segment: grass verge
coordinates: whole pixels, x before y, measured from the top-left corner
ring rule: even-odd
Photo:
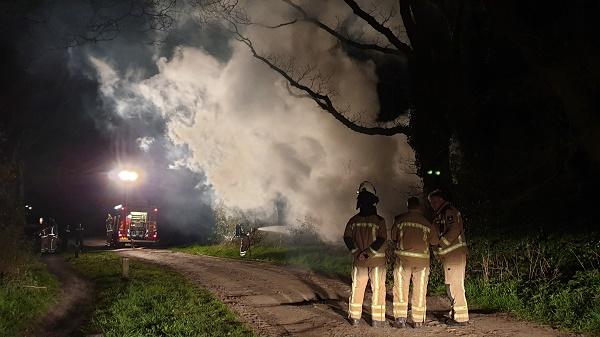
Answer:
[[[253,337],[254,335],[243,323],[239,322],[230,310],[206,290],[196,287],[175,272],[158,266],[130,259],[130,280],[122,280],[120,276],[121,266],[121,259],[117,254],[109,252],[91,252],[83,254],[78,258],[70,258],[69,262],[83,275],[95,283],[97,290],[96,306],[91,321],[84,329],[86,334],[101,333],[106,337],[126,336],[130,337],[165,336],[226,336]]]
[[[481,308],[510,312],[521,318],[545,323],[566,330],[600,336],[600,233],[588,233],[584,235],[541,235],[517,238],[509,237],[472,239],[467,270],[466,290],[469,301]]]
[[[243,258],[239,256],[239,246],[230,244],[208,245],[207,246],[195,245],[173,248],[172,250],[198,255],[205,255],[232,258],[237,259],[248,259],[267,262],[305,267],[320,273],[340,277],[348,277],[351,272],[351,258],[347,251],[341,248],[318,245],[277,247],[258,245],[252,247],[249,256]]]
[[[23,268],[20,272],[7,279],[0,279],[0,337],[17,336],[22,334],[27,324],[43,313],[55,302],[58,291],[58,281],[47,269],[43,263],[32,257]]]

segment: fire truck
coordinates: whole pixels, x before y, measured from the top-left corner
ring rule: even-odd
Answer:
[[[128,244],[132,246],[136,244],[155,244],[159,242],[158,233],[158,208],[151,206],[146,206],[118,205],[114,207],[114,211],[108,214],[106,221],[106,246],[121,247]]]

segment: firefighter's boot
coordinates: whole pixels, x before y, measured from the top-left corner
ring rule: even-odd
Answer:
[[[359,326],[360,322],[360,320],[356,319],[350,318],[349,321],[351,325],[357,327],[355,326]]]
[[[393,324],[394,327],[397,328],[406,328],[407,326],[406,322],[406,318],[402,317],[397,317],[399,318],[396,318]]]

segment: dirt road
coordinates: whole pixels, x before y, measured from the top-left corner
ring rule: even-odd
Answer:
[[[472,323],[465,327],[449,327],[437,320],[447,309],[447,305],[441,298],[428,298],[427,326],[421,329],[395,329],[391,327],[377,330],[368,326],[369,314],[365,314],[360,327],[351,327],[346,320],[347,299],[350,291],[349,285],[341,281],[317,275],[307,271],[293,268],[262,263],[192,255],[164,250],[127,249],[118,251],[121,255],[144,260],[171,267],[195,283],[210,290],[231,308],[260,336],[391,336],[524,336],[530,337],[571,336],[536,324],[516,320],[502,314],[471,313]],[[388,297],[388,315],[391,319],[391,304]],[[368,311],[368,299],[365,304],[365,311]]]
[[[93,293],[91,283],[83,279],[77,275],[61,255],[50,255],[43,258],[43,262],[47,264],[49,271],[55,275],[60,283],[60,292],[58,296],[58,302],[27,331],[23,335],[27,337],[77,337],[82,335],[81,327],[89,317],[90,312],[93,308]]]

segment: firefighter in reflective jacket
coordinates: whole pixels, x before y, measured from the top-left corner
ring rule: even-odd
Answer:
[[[49,238],[50,228],[44,218],[39,218],[39,221],[40,229],[38,232],[38,234],[40,238],[40,249],[41,253],[47,253],[49,249],[50,240]]]
[[[386,271],[385,244],[387,237],[387,232],[385,220],[377,214],[376,205],[379,200],[374,187],[369,181],[362,182],[357,191],[357,206],[359,213],[352,217],[347,223],[344,234],[344,241],[353,256],[352,281],[352,291],[349,301],[349,319],[354,326],[358,325],[361,318],[364,295],[367,283],[370,279],[372,293],[371,309],[372,313],[372,323],[374,327],[385,327],[385,300],[386,294],[385,287]]]
[[[427,287],[430,268],[430,245],[438,245],[438,239],[439,235],[436,228],[425,217],[419,199],[415,197],[410,197],[407,202],[408,212],[396,216],[391,233],[391,239],[395,245],[396,258],[394,267],[393,312],[395,319],[394,326],[398,328],[405,328],[408,315],[408,299],[411,277],[413,282],[411,305],[411,311],[414,327],[421,327],[425,320]]]
[[[450,318],[453,319],[449,323],[462,325],[469,321],[468,311],[468,307],[465,295],[464,280],[466,266],[467,246],[465,238],[462,218],[460,212],[447,201],[441,190],[435,190],[428,195],[428,199],[435,213],[433,223],[440,231],[439,247],[436,253],[439,257],[443,265],[447,295],[450,297],[452,307],[450,313]]]

